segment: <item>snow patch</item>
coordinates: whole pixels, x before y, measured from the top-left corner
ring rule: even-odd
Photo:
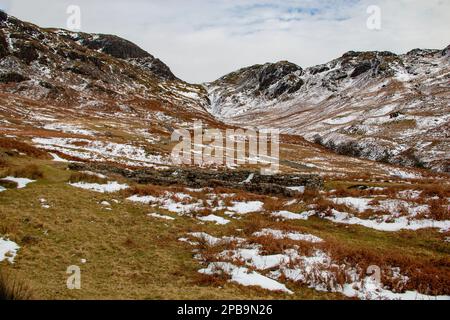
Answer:
[[[172,221],[176,219],[174,218],[166,215],[162,215],[155,213],[151,213],[147,215],[150,217],[152,217],[160,219],[168,220]]]
[[[62,158],[56,154],[54,153],[48,153],[53,157],[52,161],[59,162],[71,162],[67,160]]]
[[[14,263],[14,260],[17,254],[17,252],[20,248],[15,242],[1,238],[0,239],[0,262],[1,262],[5,260],[9,261],[10,263]]]
[[[9,177],[1,178],[0,180],[4,180],[13,182],[17,183],[17,189],[22,189],[24,188],[29,184],[37,181],[25,178],[19,178],[8,176]]]
[[[68,184],[74,187],[83,189],[103,193],[111,193],[127,189],[130,187],[126,184],[120,184],[117,182],[109,182],[105,184],[89,183],[82,182],[79,182],[75,183],[70,183]]]
[[[252,235],[258,237],[271,236],[276,239],[288,239],[296,241],[305,241],[315,243],[319,243],[324,241],[320,238],[316,236],[310,234],[306,234],[295,232],[288,232],[279,230],[269,229],[263,229],[259,232],[256,232]]]
[[[274,280],[264,276],[254,271],[250,271],[244,267],[238,267],[230,263],[222,262],[216,262],[214,263],[210,263],[207,268],[199,270],[199,273],[210,275],[225,273],[231,276],[231,281],[239,284],[245,286],[258,286],[264,289],[272,291],[281,291],[290,294],[294,293],[285,287],[286,286]]]
[[[76,134],[83,135],[91,136],[95,135],[95,132],[93,131],[78,127],[74,125],[61,123],[51,123],[44,125],[44,127],[43,128],[47,130],[58,131],[66,133]]]
[[[288,190],[297,191],[295,192],[303,193],[305,192],[305,188],[307,187],[304,186],[297,186],[293,187],[287,187]]]
[[[205,222],[214,222],[219,225],[225,225],[231,222],[230,221],[230,220],[225,219],[219,216],[217,216],[212,214],[210,215],[196,218],[198,219]]]
[[[413,230],[413,231],[421,229],[434,228],[440,229],[441,232],[445,232],[450,229],[450,220],[438,221],[429,219],[417,220],[411,220],[406,217],[401,217],[394,219],[390,216],[383,216],[376,220],[361,219],[350,214],[337,211],[333,209],[332,211],[332,215],[325,218],[336,223],[339,223],[351,225],[360,225],[369,228],[381,231],[394,232],[402,230]]]
[[[272,212],[271,215],[277,217],[288,220],[308,220],[310,216],[312,216],[316,214],[316,212],[314,211],[306,211],[302,213],[298,214],[299,213],[295,213],[288,211],[279,211],[277,212]]]
[[[226,208],[230,211],[237,212],[235,213],[242,214],[246,214],[255,212],[259,212],[263,210],[263,207],[264,203],[260,201],[250,201],[248,202],[233,202],[233,206]]]

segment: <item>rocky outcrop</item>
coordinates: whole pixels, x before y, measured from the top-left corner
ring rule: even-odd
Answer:
[[[104,35],[102,34],[92,35],[80,33],[79,36],[81,39],[81,44],[93,50],[101,51],[114,57],[122,59],[137,58],[145,58],[151,55],[133,43],[129,41],[113,35]]]
[[[353,72],[352,71],[351,77],[353,78],[357,77],[362,74],[372,69],[372,63],[365,61],[367,62],[363,62],[357,65]]]
[[[66,104],[84,104],[86,100],[107,99],[114,97],[114,105],[98,103],[106,108],[120,108],[121,103],[117,99],[129,100],[130,96],[137,94],[141,97],[169,106],[170,103],[175,103],[183,109],[194,108],[207,117],[212,118],[203,108],[208,103],[205,93],[197,99],[184,95],[185,91],[194,90],[197,94],[202,88],[198,85],[190,85],[176,78],[167,65],[133,43],[116,36],[71,32],[66,30],[51,28],[42,28],[2,13],[0,33],[0,63],[2,75],[2,82],[17,83],[32,79],[26,83],[20,83],[20,87],[8,86],[4,88],[9,92],[38,99],[51,98]],[[161,87],[162,82],[170,82]],[[8,24],[4,23],[7,18]],[[13,73],[24,76],[20,77]]]
[[[156,58],[151,55],[147,57],[143,58],[135,58],[127,60],[132,64],[139,67],[141,69],[146,72],[149,72],[159,77],[164,80],[179,80],[172,72],[169,67],[160,60]]]
[[[0,60],[8,55],[9,55],[9,50],[8,45],[6,41],[4,33],[0,30]]]
[[[25,42],[20,42],[16,44],[18,51],[17,51],[13,54],[22,61],[27,64],[31,63],[39,58],[39,55],[37,50],[33,45],[24,43]]]
[[[276,63],[269,63],[262,65],[257,65],[242,69],[227,75],[211,83],[205,84],[206,88],[216,90],[218,94],[214,97],[209,97],[212,102],[217,105],[226,104],[238,104],[245,107],[249,99],[258,104],[257,101],[261,100],[266,101],[273,101],[286,98],[300,90],[303,86],[305,82],[302,78],[304,72],[302,68],[292,63],[285,61],[281,61]]]
[[[265,91],[274,85],[278,85],[278,87],[283,86],[283,83],[278,83],[287,76],[299,71],[299,76],[304,71],[300,67],[292,63],[286,61],[282,61],[274,64],[269,64],[262,66],[262,67],[258,74],[259,88],[257,88],[261,91]]]
[[[30,80],[29,78],[18,73],[12,72],[8,72],[10,73],[4,73],[0,74],[0,83],[17,83]]]
[[[442,56],[450,56],[450,45],[446,47],[442,52]]]
[[[8,16],[7,13],[3,12],[5,11],[0,10],[0,23],[2,23],[7,20]]]
[[[132,64],[141,68],[144,72],[148,72],[155,75],[164,80],[175,80],[177,79],[168,66],[135,44],[129,41],[113,35],[79,33],[76,35],[74,40],[79,41],[84,46],[90,49],[100,51],[113,57],[129,61]]]

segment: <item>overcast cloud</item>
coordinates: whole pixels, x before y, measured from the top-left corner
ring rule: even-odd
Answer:
[[[251,64],[288,60],[304,67],[327,62],[350,50],[387,50],[402,54],[414,48],[443,48],[450,44],[450,0],[295,0],[276,1],[272,0],[155,0],[151,1],[139,0],[8,0],[0,0],[0,7],[18,18],[44,26],[66,28],[66,7],[71,4],[80,6],[82,15],[82,31],[115,34],[134,42],[166,63],[178,77],[191,82],[202,82],[214,80],[227,73]],[[381,9],[381,30],[370,30],[365,26],[369,15],[366,11],[369,5],[378,5]]]

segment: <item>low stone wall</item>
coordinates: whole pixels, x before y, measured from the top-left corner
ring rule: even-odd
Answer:
[[[322,189],[324,183],[323,178],[315,174],[310,174],[262,175],[257,172],[245,170],[225,171],[215,171],[190,168],[159,170],[151,170],[147,169],[137,170],[130,170],[116,167],[104,164],[94,164],[70,163],[69,168],[76,171],[89,170],[105,174],[112,173],[119,174],[140,184],[149,184],[166,186],[181,185],[192,188],[217,187],[223,187],[241,189],[260,194],[269,194],[289,196],[294,196],[297,192],[287,188],[289,187],[304,186],[308,189]]]

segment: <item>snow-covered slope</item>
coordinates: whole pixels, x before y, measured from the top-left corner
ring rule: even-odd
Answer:
[[[129,41],[110,35],[75,33],[58,29],[45,29],[1,13],[0,22],[0,81],[1,91],[38,101],[47,100],[65,107],[90,109],[106,111],[134,110],[147,104],[175,115],[194,112],[201,116],[211,119],[205,108],[208,102],[205,91],[201,86],[188,84],[178,79],[164,63]]]
[[[443,50],[414,50],[404,55],[398,55],[388,52],[348,52],[341,57],[325,64],[304,69],[285,61],[272,64],[257,65],[239,70],[205,85],[211,101],[210,112],[218,118],[232,124],[263,127],[279,127],[286,133],[302,135],[309,140],[318,142],[340,153],[409,166],[422,166],[445,172],[450,172],[450,145],[449,140],[450,120],[450,56],[448,47]]]
[[[272,64],[257,65],[239,70],[211,83],[200,85],[190,84],[178,79],[164,63],[129,41],[111,35],[76,33],[58,29],[44,29],[0,12],[0,120],[5,132],[21,129],[30,132],[29,138],[47,137],[50,130],[82,135],[105,130],[106,144],[112,142],[110,129],[98,129],[99,124],[88,122],[94,119],[102,122],[101,126],[113,126],[103,122],[120,119],[120,125],[125,131],[145,133],[140,137],[154,142],[168,137],[175,127],[190,127],[193,121],[199,119],[215,127],[223,127],[223,122],[244,126],[278,127],[285,133],[304,136],[308,140],[320,143],[343,154],[410,166],[421,166],[448,173],[450,148],[449,139],[449,81],[450,75],[449,50],[414,50],[402,56],[387,52],[349,52],[329,63],[305,69],[285,61]],[[48,131],[37,133],[36,129]]]
[[[59,29],[47,29],[19,20],[0,11],[0,132],[1,138],[25,142],[49,151],[54,158],[59,160],[113,162],[124,166],[139,167],[166,167],[170,162],[170,136],[176,128],[192,128],[193,121],[202,120],[205,126],[219,127],[224,126],[205,110],[209,103],[206,90],[200,85],[189,84],[177,78],[164,63],[129,41],[110,35],[75,33]]]

